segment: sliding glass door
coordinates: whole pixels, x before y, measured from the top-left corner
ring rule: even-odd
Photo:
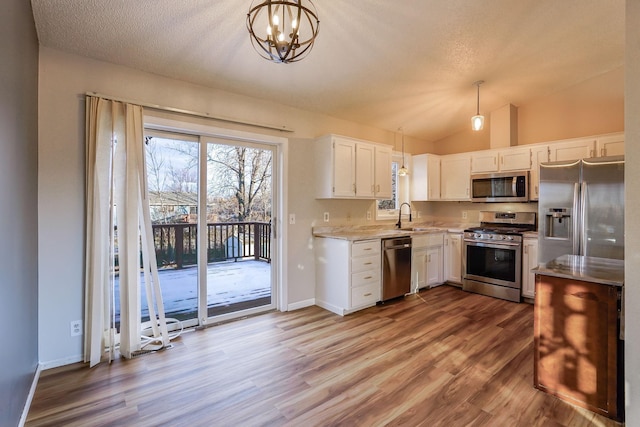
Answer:
[[[206,283],[202,284],[205,288],[202,293],[207,295],[206,305],[206,317],[211,321],[224,320],[238,313],[247,314],[275,308],[275,290],[272,267],[273,252],[272,237],[272,222],[274,202],[274,180],[275,146],[211,138],[206,138],[201,149],[206,157],[206,235],[201,236],[202,241],[206,239],[207,254],[206,261]],[[201,312],[205,310],[202,300]]]
[[[181,321],[184,326],[202,325],[275,308],[275,283],[272,262],[276,256],[272,226],[273,209],[275,205],[274,176],[277,150],[275,146],[211,138],[193,135],[146,130],[145,135],[145,151],[150,210],[159,277],[166,316]],[[145,289],[141,286],[142,321],[149,319]]]

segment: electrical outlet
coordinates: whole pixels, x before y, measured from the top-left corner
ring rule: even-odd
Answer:
[[[295,214],[291,213],[293,214],[289,214],[289,223],[290,225],[294,225],[296,221]]]
[[[422,214],[422,213],[421,211],[417,211],[417,218],[421,218]]]
[[[82,320],[76,320],[70,322],[70,335],[73,336],[78,336],[82,335],[83,331],[83,324]]]
[[[462,211],[462,219],[467,219],[467,211]]]
[[[329,222],[329,212],[324,212],[323,218],[324,222]]]
[[[371,211],[367,211],[366,214],[366,218],[367,220],[371,220],[372,218],[372,216]]]

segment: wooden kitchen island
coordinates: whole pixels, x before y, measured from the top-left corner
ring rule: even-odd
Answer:
[[[621,322],[621,302],[624,280],[624,261],[571,255],[564,255],[533,270],[536,275],[536,289],[534,315],[535,352],[534,359],[534,387],[567,401],[621,422],[624,416],[623,329]]]

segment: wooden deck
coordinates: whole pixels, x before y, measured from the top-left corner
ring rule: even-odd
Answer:
[[[26,426],[375,426],[390,425],[417,426],[615,426],[619,424],[583,409],[577,408],[533,388],[533,307],[469,293],[450,286],[443,286],[341,318],[316,306],[285,313],[274,312],[184,334],[171,349],[90,369],[80,363],[45,371],[39,381]]]

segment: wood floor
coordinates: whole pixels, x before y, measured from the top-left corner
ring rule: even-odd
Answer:
[[[42,372],[27,421],[26,426],[375,426],[383,425],[422,426],[619,426],[617,423],[533,389],[533,307],[469,293],[450,286],[441,286],[401,300],[342,317],[314,306],[286,313],[272,313],[183,334],[171,349],[90,369],[81,363]]]

